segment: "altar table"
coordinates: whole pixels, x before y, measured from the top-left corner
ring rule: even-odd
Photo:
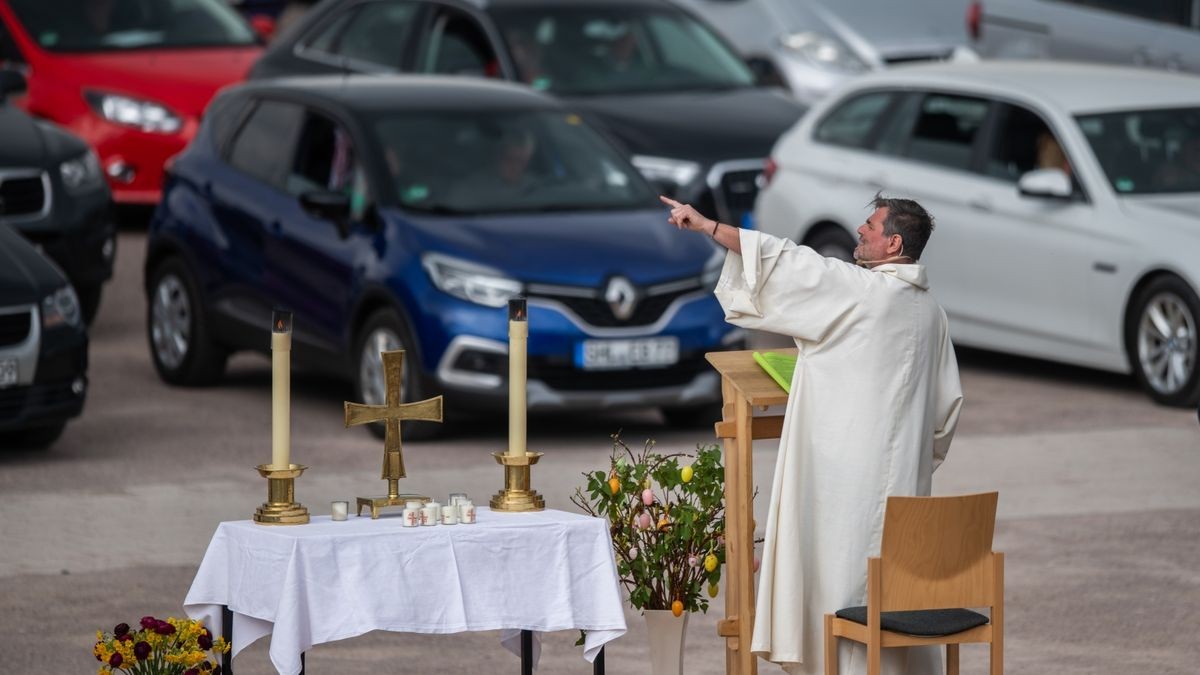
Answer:
[[[183,605],[188,617],[202,620],[215,636],[223,634],[223,607],[232,612],[232,656],[263,636],[271,635],[270,660],[281,675],[298,675],[302,670],[302,654],[315,645],[357,636],[373,630],[424,633],[501,630],[503,646],[520,654],[522,631],[585,630],[584,658],[593,662],[606,643],[622,636],[626,628],[608,525],[605,520],[559,511],[504,513],[477,506],[477,523],[404,528],[398,510],[373,521],[367,515],[336,522],[322,515],[303,526],[262,526],[247,520],[219,523]],[[540,640],[532,641],[532,663],[540,656]]]

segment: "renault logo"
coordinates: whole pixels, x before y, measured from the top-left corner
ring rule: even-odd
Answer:
[[[616,319],[625,321],[631,318],[637,305],[637,293],[635,288],[627,278],[617,276],[609,281],[604,294],[604,298]]]

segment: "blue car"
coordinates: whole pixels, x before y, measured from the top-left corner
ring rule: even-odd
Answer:
[[[149,346],[159,375],[171,384],[200,385],[220,379],[227,356],[236,349],[267,351],[270,309],[280,305],[296,312],[293,357],[298,364],[346,377],[360,402],[384,402],[380,350],[405,349],[404,401],[443,393],[449,409],[502,408],[507,400],[507,299],[525,295],[529,308],[528,402],[531,410],[659,407],[673,425],[713,422],[719,398],[719,379],[703,359],[705,352],[740,347],[744,334],[728,325],[711,293],[725,256],[706,238],[674,230],[650,185],[615,147],[554,99],[518,85],[464,78],[327,76],[256,82],[224,91],[209,108],[198,136],[170,167],[164,195],[150,226],[145,271]]]

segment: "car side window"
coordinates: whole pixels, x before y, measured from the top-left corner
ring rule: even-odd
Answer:
[[[988,175],[1015,183],[1023,174],[1036,169],[1057,168],[1071,175],[1071,167],[1065,152],[1051,129],[1041,117],[1024,107],[1008,104],[1001,104],[998,110],[996,131],[992,136],[991,146],[985,156],[984,172]]]
[[[873,92],[856,96],[838,106],[821,121],[816,130],[815,136],[818,141],[840,146],[859,148],[865,147],[872,132],[880,122],[883,112],[887,109],[893,98],[892,92]]]
[[[989,102],[983,99],[944,94],[930,94],[923,99],[904,155],[912,159],[955,169],[970,170],[975,139],[988,112]]]
[[[285,191],[297,197],[310,192],[332,192],[342,194],[350,199],[352,217],[358,219],[362,218],[367,200],[366,175],[350,134],[343,126],[321,114],[309,112],[306,116],[297,146],[296,153],[285,178]]]
[[[7,27],[1,20],[0,23],[0,66],[8,64],[24,64],[25,60]]]
[[[417,72],[492,77],[499,75],[497,54],[483,28],[470,15],[451,8],[443,8],[436,18],[421,51],[417,66]]]
[[[1191,16],[1193,0],[1137,0],[1133,2],[1126,0],[1059,0],[1065,3],[1107,11],[1163,23],[1188,27],[1192,26],[1192,20]]]
[[[347,10],[326,23],[307,45],[307,49],[396,70],[400,69],[406,39],[418,10],[418,3],[381,1],[365,4]]]
[[[303,117],[303,109],[298,105],[280,101],[265,100],[259,103],[234,138],[229,153],[229,163],[240,171],[280,189],[284,189],[284,179],[290,163],[294,145]]]

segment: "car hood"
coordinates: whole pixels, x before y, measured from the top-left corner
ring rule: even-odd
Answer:
[[[0,306],[5,306],[37,303],[44,297],[67,283],[61,272],[19,234],[8,225],[0,225]]]
[[[833,34],[854,47],[855,51],[873,60],[902,59],[908,57],[948,54],[954,47],[968,44],[964,18],[969,0],[908,0],[903,3],[880,3],[875,0],[826,0],[822,1],[768,0],[779,23],[781,33],[810,31]]]
[[[44,165],[46,151],[40,130],[36,122],[26,113],[10,104],[0,102],[0,167],[29,166],[40,167]]]
[[[723,90],[617,95],[567,98],[568,105],[592,122],[607,129],[633,153],[691,160],[709,164],[719,160],[765,158],[780,135],[797,121],[804,112],[804,107],[778,90],[750,87]]]
[[[216,92],[222,87],[243,80],[262,49],[257,46],[158,50],[136,50],[114,53],[87,53],[56,57],[62,71],[56,75],[77,80],[81,88],[118,92],[150,99],[167,105],[179,113],[198,117]]]
[[[434,251],[492,267],[524,282],[589,286],[598,286],[613,275],[623,275],[636,284],[648,284],[699,275],[716,250],[708,240],[694,233],[680,232],[666,222],[666,210],[649,209],[633,211],[609,211],[590,213],[556,213],[466,217],[398,215],[410,226],[419,250]]]
[[[1186,193],[1188,194],[1143,196],[1126,196],[1121,201],[1126,212],[1137,221],[1144,224],[1151,223],[1200,239],[1200,193]]]

